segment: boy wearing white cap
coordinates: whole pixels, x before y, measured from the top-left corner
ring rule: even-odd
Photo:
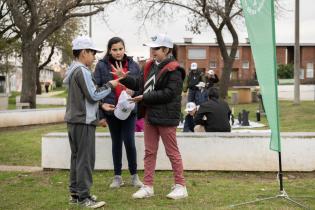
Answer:
[[[141,95],[132,98],[132,101],[143,103],[145,120],[144,131],[145,150],[144,165],[144,185],[131,197],[140,199],[150,197],[154,195],[153,185],[158,146],[160,137],[164,145],[166,153],[171,163],[173,171],[175,184],[167,197],[173,199],[180,199],[188,196],[183,171],[183,165],[181,156],[177,145],[176,134],[176,129],[180,121],[181,103],[181,96],[183,81],[185,77],[185,70],[181,68],[175,58],[173,43],[170,38],[165,35],[160,34],[151,38],[151,43],[147,44],[150,48],[153,59],[145,64],[144,69],[144,74],[141,78],[136,78],[124,75],[125,78],[121,80],[121,83],[134,90],[140,89]]]
[[[79,204],[84,207],[93,208],[97,208],[105,205],[105,201],[96,201],[96,196],[92,196],[90,193],[90,188],[92,184],[92,172],[94,168],[95,160],[95,128],[97,123],[98,101],[102,99],[108,95],[113,87],[117,86],[119,80],[112,80],[100,88],[96,88],[95,82],[90,69],[89,68],[95,59],[95,54],[102,51],[97,49],[92,41],[89,37],[80,36],[73,40],[72,45],[74,60],[67,70],[65,78],[63,82],[67,86],[68,90],[67,104],[65,116],[65,120],[67,123],[68,134],[71,151],[70,174],[70,183],[69,188],[71,196],[70,199],[70,204]],[[114,110],[114,106],[103,106],[104,109],[110,110]]]
[[[206,86],[204,82],[200,82],[195,86],[199,88],[198,89],[196,92],[195,96],[195,100],[194,100],[196,105],[200,105],[205,102],[208,101],[208,92],[206,88],[205,88]]]
[[[197,90],[198,92],[198,87],[195,86],[198,84],[201,80],[202,82],[202,77],[203,75],[201,71],[197,69],[199,68],[198,67],[197,63],[191,63],[190,71],[187,78],[186,78],[183,91],[186,92],[187,92],[188,89],[188,102],[195,102],[195,97]]]
[[[195,103],[193,102],[188,102],[186,105],[186,109],[184,110],[188,113],[187,114],[185,117],[185,121],[184,125],[183,132],[194,132],[195,123],[194,122],[194,116],[197,110],[197,107]]]

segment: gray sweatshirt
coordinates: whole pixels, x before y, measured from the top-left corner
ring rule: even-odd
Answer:
[[[111,92],[112,86],[110,83],[108,83],[101,87],[97,88],[92,73],[86,66],[79,62],[75,61],[69,66],[66,72],[66,76],[63,82],[66,86],[68,90],[67,104],[65,118],[66,123],[92,124],[96,126],[98,117],[98,101],[105,97]]]

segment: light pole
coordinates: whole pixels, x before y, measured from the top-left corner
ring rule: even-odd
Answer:
[[[299,79],[300,71],[300,43],[299,36],[300,38],[299,29],[299,0],[295,0],[295,36],[294,63],[294,104],[296,105],[300,104],[300,77]]]
[[[90,15],[89,18],[89,37],[92,37],[92,16]],[[90,4],[89,8],[89,12],[91,13],[92,9],[92,7]]]

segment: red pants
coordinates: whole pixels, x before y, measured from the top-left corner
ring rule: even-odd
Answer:
[[[179,184],[185,186],[185,180],[183,174],[183,166],[181,156],[177,145],[176,134],[176,126],[172,127],[151,125],[145,122],[144,129],[145,152],[144,163],[144,184],[149,186],[153,186],[154,172],[155,170],[157,154],[159,142],[159,137],[161,136],[165,149],[167,155],[171,162],[174,177],[175,181],[175,184]]]

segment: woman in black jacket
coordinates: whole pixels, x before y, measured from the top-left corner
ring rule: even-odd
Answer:
[[[143,77],[135,78],[129,75],[120,81],[123,84],[132,89],[137,90],[139,89],[142,94],[133,98],[132,101],[137,102],[141,102],[144,112],[145,119],[144,134],[145,147],[144,168],[144,186],[133,194],[133,198],[142,198],[154,196],[153,185],[153,179],[155,168],[159,139],[161,136],[165,149],[166,153],[170,160],[174,174],[175,184],[172,188],[172,190],[167,196],[168,198],[177,199],[183,198],[188,196],[185,184],[185,180],[183,174],[183,166],[181,156],[177,145],[176,134],[176,129],[180,121],[181,101],[181,97],[183,82],[185,75],[184,69],[180,67],[178,62],[175,59],[172,52],[173,46],[173,42],[166,36],[160,34],[151,38],[152,42],[146,45],[150,47],[153,59],[145,64]],[[121,70],[117,68],[117,73],[121,75]]]
[[[105,119],[108,124],[112,142],[112,154],[114,166],[114,173],[115,175],[113,181],[110,185],[110,188],[117,188],[123,185],[124,183],[121,176],[122,160],[122,144],[123,142],[126,150],[129,170],[131,175],[131,183],[133,186],[140,187],[143,185],[137,174],[137,165],[135,141],[135,125],[137,114],[135,108],[128,117],[127,119],[120,119],[113,114],[113,112],[107,112],[100,109],[100,122],[105,123]],[[140,71],[139,67],[133,60],[133,59],[125,54],[125,45],[123,40],[118,37],[113,37],[108,42],[106,56],[98,62],[94,73],[97,85],[101,86],[111,80],[118,77],[112,73],[115,68],[121,68],[123,72],[128,72],[129,75],[134,76],[140,76]],[[135,95],[134,91],[129,90],[120,84],[105,98],[102,101],[102,103],[116,105],[119,97],[122,91],[125,90],[131,95]]]

